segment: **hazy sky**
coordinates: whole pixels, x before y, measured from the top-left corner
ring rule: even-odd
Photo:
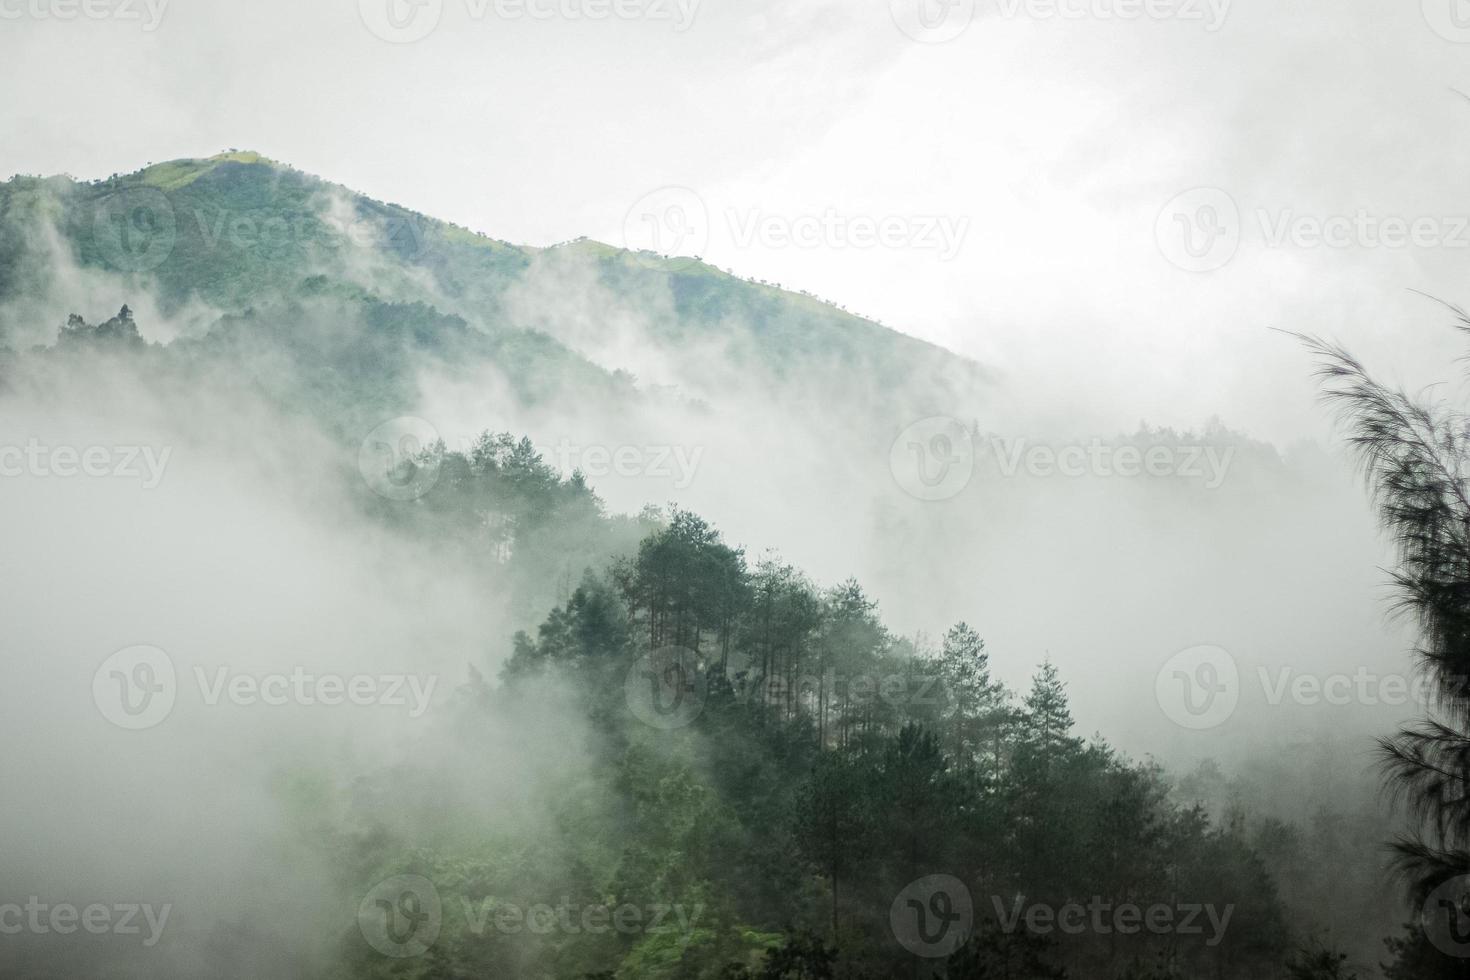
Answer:
[[[1138,421],[1193,425],[1211,416],[1277,442],[1326,431],[1300,352],[1270,326],[1340,335],[1386,373],[1417,385],[1444,378],[1454,340],[1444,311],[1411,290],[1470,304],[1461,264],[1470,253],[1469,208],[1458,193],[1470,152],[1470,20],[1462,0],[1238,0],[921,0],[773,4],[757,0],[264,0],[229,5],[195,0],[0,0],[1,172],[107,174],[170,158],[248,147],[363,191],[519,243],[546,244],[581,235],[640,245],[642,214],[655,214],[714,264],[809,291],[1005,369],[1038,412],[1129,429]]]

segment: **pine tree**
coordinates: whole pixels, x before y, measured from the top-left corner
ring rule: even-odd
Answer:
[[[938,663],[946,701],[944,711],[951,733],[950,743],[956,757],[966,765],[974,765],[987,756],[991,759],[993,772],[998,772],[1001,764],[1001,740],[1012,714],[1006,690],[991,678],[989,659],[983,639],[967,623],[959,622],[946,633]]]
[[[1063,683],[1055,666],[1048,659],[1033,677],[1032,688],[1025,700],[1023,715],[1026,741],[1033,752],[1049,759],[1081,744],[1069,734],[1074,725]]]
[[[1397,865],[1419,902],[1437,887],[1470,872],[1470,700],[1465,697],[1465,679],[1470,677],[1470,489],[1465,472],[1470,465],[1470,413],[1443,405],[1428,404],[1379,383],[1343,348],[1310,338],[1301,338],[1324,362],[1318,373],[1326,399],[1341,411],[1379,511],[1380,521],[1398,546],[1398,565],[1393,574],[1399,607],[1416,618],[1420,636],[1418,655],[1438,694],[1438,711],[1418,725],[1407,727],[1380,744],[1389,789],[1404,804],[1418,827],[1396,843]],[[1470,334],[1470,314],[1457,310],[1459,330]]]

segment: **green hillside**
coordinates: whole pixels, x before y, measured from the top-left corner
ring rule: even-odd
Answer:
[[[31,338],[77,312],[89,318],[110,315],[114,309],[73,310],[64,275],[74,271],[113,282],[125,301],[151,296],[164,316],[203,305],[226,317],[271,315],[329,296],[354,307],[373,302],[421,305],[431,332],[437,313],[458,318],[472,329],[497,339],[489,355],[514,350],[521,370],[546,368],[589,376],[598,374],[555,341],[561,326],[556,313],[507,309],[507,292],[524,283],[534,266],[576,270],[634,308],[655,295],[640,343],[676,354],[694,343],[717,342],[727,366],[820,402],[835,413],[882,409],[883,398],[937,409],[965,403],[989,385],[986,371],[962,358],[804,295],[741,279],[697,260],[672,261],[583,239],[547,249],[513,245],[350,190],[254,153],[233,151],[205,159],[176,160],[96,181],[18,176],[0,186],[0,338]],[[695,365],[680,382],[694,392],[713,386]],[[49,306],[7,307],[11,299],[55,295]]]

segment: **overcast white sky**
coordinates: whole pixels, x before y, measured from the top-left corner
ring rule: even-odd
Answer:
[[[1217,413],[1234,426],[1280,442],[1325,431],[1300,352],[1269,326],[1339,335],[1385,372],[1417,385],[1451,375],[1446,314],[1410,289],[1470,305],[1463,185],[1470,157],[1470,34],[1470,4],[1456,0],[996,0],[766,3],[762,0],[617,0],[629,17],[596,17],[588,0],[255,0],[231,4],[190,0],[27,0],[0,0],[0,171],[101,176],[166,159],[247,147],[377,196],[520,243],[546,244],[584,234],[621,245],[633,206],[664,186],[689,188],[706,214],[695,232],[709,261],[814,293],[1004,369],[1039,412],[1127,429],[1139,420],[1189,426]],[[758,218],[782,228],[829,214],[844,221],[897,219],[895,244],[857,247],[844,232],[821,231],[819,248],[741,234]],[[1313,244],[1311,222],[1353,218],[1339,245]],[[1284,217],[1299,234],[1269,246]],[[1226,234],[1205,251],[1212,215]],[[965,230],[945,245],[929,227]],[[1200,255],[1182,249],[1191,221]]]

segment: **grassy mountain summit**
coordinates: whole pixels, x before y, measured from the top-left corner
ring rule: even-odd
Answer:
[[[252,152],[232,151],[208,158],[170,161],[96,181],[18,176],[0,186],[0,336],[13,345],[45,340],[68,313],[105,314],[116,308],[71,309],[90,295],[133,303],[147,329],[145,294],[163,319],[180,321],[168,334],[207,332],[219,319],[285,309],[329,296],[351,307],[372,301],[421,305],[493,336],[526,330],[555,340],[605,371],[662,361],[668,371],[640,381],[677,386],[696,398],[708,398],[732,383],[768,382],[800,401],[845,412],[889,401],[949,411],[988,386],[988,373],[967,360],[804,295],[738,278],[700,261],[660,257],[583,239],[547,248],[514,245],[364,195]]]

